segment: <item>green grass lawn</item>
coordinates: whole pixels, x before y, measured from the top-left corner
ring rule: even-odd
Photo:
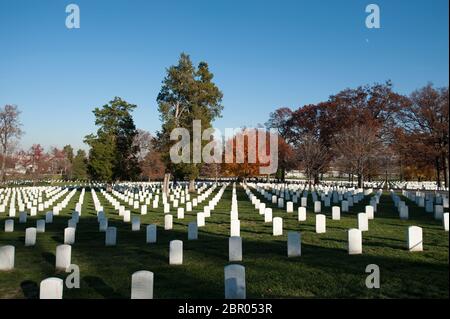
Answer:
[[[341,214],[341,221],[331,221],[331,208],[322,208],[327,215],[327,233],[316,235],[312,199],[308,198],[308,217],[306,222],[297,222],[297,213],[287,213],[270,204],[273,209],[273,216],[283,217],[284,235],[277,237],[272,237],[272,224],[264,224],[263,219],[253,207],[242,188],[238,187],[237,192],[243,242],[243,264],[246,269],[247,298],[449,298],[448,251],[448,232],[444,231],[442,224],[406,198],[411,220],[405,221],[400,220],[389,194],[382,194],[375,220],[369,221],[369,231],[363,233],[363,255],[347,255],[347,229],[357,227],[357,213],[363,211],[370,198],[353,207],[350,213]],[[229,214],[231,207],[231,186],[228,186],[221,200],[206,222],[206,226],[199,229],[199,240],[187,241],[187,224],[195,219],[195,214],[202,206],[190,213],[186,212],[184,220],[178,220],[174,213],[174,230],[164,231],[164,219],[161,204],[159,209],[150,209],[146,216],[141,216],[141,232],[131,232],[131,223],[124,223],[99,191],[97,194],[104,207],[110,225],[118,228],[117,247],[105,247],[105,233],[99,232],[91,194],[87,188],[81,217],[76,232],[76,242],[72,248],[72,262],[80,267],[81,277],[81,289],[64,289],[64,298],[130,298],[131,274],[138,270],[148,270],[154,272],[154,298],[224,298],[224,268],[228,263]],[[46,225],[46,232],[37,234],[36,247],[24,247],[24,228],[35,227],[35,218],[28,217],[27,224],[19,224],[15,217],[15,229],[13,233],[4,233],[4,222],[7,213],[0,214],[0,245],[14,245],[16,249],[15,270],[8,272],[0,272],[0,298],[37,298],[40,280],[53,276],[65,278],[68,274],[55,272],[55,254],[56,246],[63,243],[63,230],[79,196],[79,190],[64,211],[54,218],[54,223]],[[406,230],[411,224],[423,227],[424,251],[413,253],[406,251]],[[184,241],[184,263],[180,266],[170,266],[168,262],[169,240],[180,239]],[[302,257],[287,258],[287,231],[300,231],[302,235]],[[381,274],[381,289],[368,289],[365,285],[366,276],[365,269],[368,264],[378,264]],[[157,244],[146,244],[145,224],[158,224]],[[220,188],[201,204],[207,204]],[[139,210],[132,210],[135,214],[139,214]]]

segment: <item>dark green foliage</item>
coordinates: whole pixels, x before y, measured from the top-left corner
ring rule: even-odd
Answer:
[[[77,154],[73,159],[72,173],[73,179],[82,180],[83,180],[87,179],[88,175],[87,166],[87,161],[86,152],[83,150],[78,150]]]
[[[74,151],[72,146],[70,145],[66,145],[63,147],[63,151],[66,157],[71,164],[73,163],[74,155]]]
[[[139,146],[133,143],[135,137],[137,132],[131,113],[136,107],[136,105],[130,104],[118,97],[101,108],[96,108],[93,112],[96,118],[95,124],[99,127],[96,135],[93,134],[86,136],[85,141],[90,147],[88,168],[91,178],[97,180],[111,181],[116,180],[136,180],[140,172],[137,157]]]
[[[194,67],[189,55],[182,53],[177,65],[169,67],[160,92],[157,97],[158,107],[162,124],[161,131],[158,132],[158,147],[168,170],[177,178],[183,178],[194,179],[198,177],[201,168],[201,164],[174,164],[170,161],[169,152],[170,148],[176,141],[170,141],[170,132],[175,128],[180,127],[188,129],[192,140],[193,132],[192,130],[193,120],[201,120],[202,131],[203,130],[211,127],[213,121],[220,116],[223,107],[221,103],[223,95],[216,85],[212,82],[213,75],[209,70],[207,62],[200,62],[197,68]],[[204,146],[209,141],[202,141]],[[191,155],[192,153],[192,142],[191,144]]]

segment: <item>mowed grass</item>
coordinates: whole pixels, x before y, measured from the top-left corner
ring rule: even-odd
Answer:
[[[297,221],[297,206],[293,205],[295,213],[287,213],[268,203],[268,207],[273,207],[273,217],[279,216],[283,218],[284,236],[272,237],[272,224],[265,224],[263,218],[254,208],[241,187],[237,187],[237,193],[243,243],[243,261],[246,271],[247,298],[449,298],[448,251],[448,232],[444,231],[442,223],[434,220],[432,215],[405,199],[409,207],[410,220],[401,221],[388,193],[382,195],[375,220],[369,221],[369,231],[363,233],[363,255],[347,255],[347,229],[357,227],[357,212],[363,212],[369,198],[351,208],[351,212],[342,214],[340,222],[331,220],[331,208],[322,208],[327,217],[327,233],[316,234],[312,198],[308,198],[307,222]],[[132,272],[140,270],[154,271],[154,298],[224,298],[224,266],[228,265],[228,245],[232,187],[229,185],[205,226],[199,229],[199,240],[187,241],[187,224],[196,220],[196,213],[218,192],[219,186],[211,196],[192,212],[186,213],[184,219],[178,220],[174,211],[174,230],[164,230],[164,216],[161,205],[159,209],[149,209],[149,213],[141,218],[141,232],[131,232],[131,223],[125,223],[97,190],[98,196],[103,205],[111,226],[118,227],[117,247],[105,247],[105,233],[99,232],[91,194],[87,188],[81,217],[76,232],[76,242],[72,248],[72,263],[79,265],[81,276],[80,289],[64,289],[64,298],[130,298]],[[14,245],[16,249],[15,270],[7,272],[0,272],[0,298],[37,298],[40,280],[54,276],[66,279],[68,274],[55,271],[55,247],[63,243],[64,229],[79,197],[79,190],[65,210],[55,217],[53,224],[46,224],[46,233],[38,233],[36,247],[24,247],[25,227],[35,227],[36,218],[28,217],[27,224],[19,224],[15,217],[15,229],[13,233],[4,233],[5,213],[0,214],[0,245]],[[409,225],[416,225],[423,228],[424,240],[424,251],[412,253],[406,250],[406,232]],[[168,262],[169,242],[175,239],[184,240],[184,265],[170,266]],[[287,231],[300,231],[302,236],[302,257],[287,258]],[[379,265],[381,276],[381,289],[368,289],[365,284],[368,274],[364,271],[369,264]],[[157,244],[146,244],[145,226],[154,223],[158,225]],[[139,214],[139,210],[131,210],[135,214]],[[44,213],[40,213],[40,218],[44,218]]]

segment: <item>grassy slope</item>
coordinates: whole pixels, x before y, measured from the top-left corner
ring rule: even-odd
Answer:
[[[369,222],[369,232],[363,233],[363,254],[352,256],[347,255],[347,229],[357,227],[356,213],[363,211],[368,199],[354,207],[337,222],[327,218],[327,233],[315,234],[313,207],[308,207],[308,218],[306,222],[297,222],[297,213],[289,214],[274,207],[274,216],[283,216],[284,236],[272,237],[272,224],[264,224],[263,219],[253,207],[242,189],[238,187],[239,213],[243,243],[243,264],[246,268],[247,298],[400,298],[409,297],[449,298],[448,253],[448,233],[444,232],[442,225],[409,201],[410,220],[404,222],[399,219],[389,195],[382,195],[375,220]],[[196,210],[185,214],[185,220],[174,219],[174,229],[169,231],[163,229],[164,221],[161,207],[141,217],[141,232],[131,232],[131,224],[123,223],[99,192],[97,193],[110,220],[109,225],[118,227],[118,245],[114,247],[104,247],[104,233],[99,233],[90,192],[86,191],[84,208],[76,234],[76,243],[72,249],[72,263],[79,265],[81,272],[81,289],[64,289],[64,298],[129,298],[131,274],[138,270],[149,270],[155,273],[154,298],[224,298],[223,268],[228,262],[229,213],[231,206],[231,187],[228,187],[205,227],[199,229],[199,241],[187,241],[187,223],[195,220]],[[24,247],[24,228],[35,226],[35,218],[29,218],[26,226],[15,221],[15,232],[3,233],[5,214],[0,214],[0,245],[11,244],[16,247],[16,264],[14,272],[0,272],[0,298],[32,298],[37,296],[39,281],[50,276],[67,277],[66,273],[54,273],[55,247],[63,242],[63,230],[66,226],[70,210],[66,208],[59,216],[55,216],[53,224],[47,224],[45,233],[38,234],[36,247]],[[424,228],[424,252],[412,253],[405,250],[406,230],[408,225],[418,225]],[[287,259],[286,235],[289,230],[302,232],[302,257]],[[168,261],[169,240],[180,239],[184,241],[184,264],[180,266],[169,266]],[[367,289],[365,285],[366,274],[365,269],[368,264],[377,264],[381,271],[381,289]],[[145,244],[145,224],[158,224],[158,244]],[[79,196],[79,191],[67,206],[73,208]],[[325,208],[325,214],[331,216],[331,208]],[[312,204],[311,196],[308,202]]]

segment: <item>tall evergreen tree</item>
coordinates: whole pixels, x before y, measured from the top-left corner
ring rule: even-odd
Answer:
[[[83,150],[78,150],[76,156],[73,158],[72,175],[74,179],[80,179],[82,180],[87,179],[88,175],[87,166],[87,161],[86,152]]]
[[[72,179],[74,177],[72,176],[73,170],[73,165],[74,153],[73,149],[71,145],[65,145],[63,148],[63,152],[65,157],[64,164],[64,177],[68,179]]]
[[[200,62],[197,68],[195,68],[188,54],[182,53],[179,59],[178,64],[167,69],[167,74],[163,81],[161,90],[157,98],[158,108],[162,125],[161,131],[158,133],[159,149],[161,152],[168,171],[173,174],[175,178],[188,178],[190,181],[190,189],[192,192],[195,179],[198,177],[201,167],[201,163],[183,163],[175,164],[171,162],[169,154],[170,148],[175,142],[170,140],[170,132],[175,128],[185,128],[190,132],[191,140],[191,155],[192,153],[193,120],[201,120],[202,130],[210,128],[214,120],[221,115],[223,107],[221,103],[223,95],[216,85],[212,82],[213,76],[206,62]],[[204,145],[209,141],[201,141]],[[167,176],[164,183],[167,184]]]
[[[137,154],[139,150],[139,146],[134,144],[133,142],[137,132],[131,113],[136,107],[136,105],[130,104],[118,97],[100,108],[95,108],[93,112],[96,118],[95,124],[99,127],[96,135],[93,134],[86,136],[85,141],[90,147],[88,169],[92,179],[109,181],[118,180],[134,180],[138,177],[140,170],[137,159]]]

